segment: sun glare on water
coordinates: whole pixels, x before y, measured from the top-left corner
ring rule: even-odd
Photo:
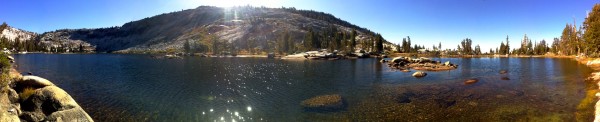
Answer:
[[[282,1],[280,0],[179,0],[181,4],[188,5],[197,5],[195,6],[204,5],[222,7],[244,6],[248,5],[252,6],[261,7],[259,6],[272,7],[281,7],[282,3]]]

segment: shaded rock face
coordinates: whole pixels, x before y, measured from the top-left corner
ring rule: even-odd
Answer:
[[[428,74],[427,73],[419,71],[416,72],[411,75],[414,77],[421,78],[419,77],[424,77]]]
[[[346,105],[344,101],[340,95],[338,94],[335,94],[331,95],[324,95],[318,96],[305,100],[301,102],[301,106],[304,107],[305,110],[310,111],[315,111],[320,112],[325,111],[323,112],[333,111],[337,111],[345,109]]]

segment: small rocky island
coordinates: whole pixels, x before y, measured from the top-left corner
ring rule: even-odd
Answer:
[[[409,71],[409,69],[419,70],[426,71],[444,71],[456,69],[458,65],[453,64],[448,61],[444,62],[446,63],[442,63],[439,61],[435,61],[428,58],[420,57],[421,58],[400,57],[396,57],[389,61],[384,59],[381,60],[382,63],[388,63],[388,66],[394,69],[397,69],[403,71]]]

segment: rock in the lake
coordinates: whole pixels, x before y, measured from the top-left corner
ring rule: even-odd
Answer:
[[[301,102],[301,106],[305,108],[305,110],[314,111],[335,111],[340,110],[345,108],[345,104],[342,98],[339,94],[333,94],[331,95],[324,95],[318,96],[305,100]]]
[[[391,62],[396,63],[404,62],[408,62],[409,61],[405,58],[403,57],[395,57],[397,58],[393,58],[391,61]]]
[[[23,76],[16,84],[19,86],[28,87],[41,88],[47,86],[54,86],[54,84],[48,80],[37,76]]]
[[[464,82],[465,85],[473,84],[478,82],[478,79],[472,78],[474,79],[469,79]]]
[[[510,80],[510,78],[508,77],[501,77],[501,80]]]
[[[444,64],[444,66],[450,66],[451,65],[450,61],[446,61]]]
[[[505,74],[509,72],[506,70],[500,70],[499,73],[501,74]]]
[[[20,117],[28,121],[36,121],[40,120],[47,121],[68,121],[89,122],[93,121],[89,115],[78,105],[72,97],[63,90],[55,86],[47,86],[36,90],[29,98],[25,100],[21,103],[24,114]]]
[[[411,75],[414,77],[420,78],[418,77],[424,77],[428,74],[427,73],[419,71],[416,72]]]
[[[524,95],[524,92],[520,91],[509,91],[509,93],[515,96],[520,96]]]

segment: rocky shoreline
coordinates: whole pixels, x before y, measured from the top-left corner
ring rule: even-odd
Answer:
[[[58,87],[48,80],[37,76],[29,75],[23,75],[13,68],[10,68],[8,75],[8,86],[2,87],[2,91],[0,94],[0,121],[7,122],[30,121],[60,121],[69,122],[73,121],[84,122],[93,122],[92,118],[88,115],[66,91]]]
[[[598,87],[600,87],[600,59],[595,59],[579,58],[575,58],[578,62],[584,64],[589,67],[593,69],[594,71],[595,72],[591,73],[590,77],[588,77],[588,80],[591,80],[596,83]],[[595,100],[596,101],[594,109],[594,122],[600,122],[600,100],[597,99],[600,98],[600,92],[597,92],[594,94],[596,98],[597,97]],[[600,91],[600,88],[597,89],[599,89]]]

